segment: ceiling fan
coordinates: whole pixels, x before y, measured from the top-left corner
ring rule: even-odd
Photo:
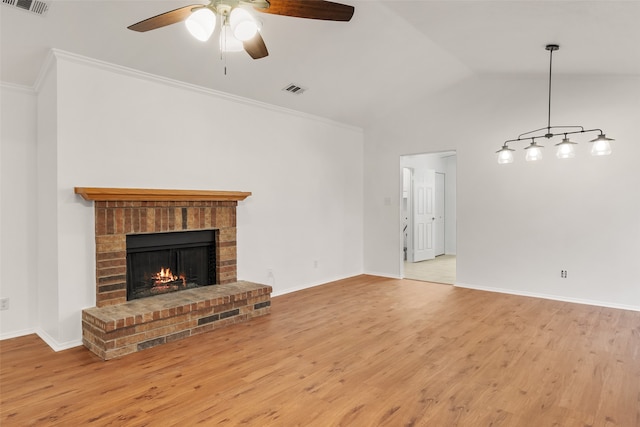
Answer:
[[[258,59],[268,56],[268,51],[259,30],[259,23],[248,10],[252,9],[264,13],[303,18],[334,21],[348,21],[352,18],[354,11],[353,6],[322,0],[212,0],[206,5],[200,4],[190,5],[166,12],[138,22],[128,27],[132,31],[144,32],[184,21],[190,33],[199,40],[204,41],[209,39],[215,28],[217,16],[220,16],[221,26],[220,39],[222,51],[244,50],[254,59]]]

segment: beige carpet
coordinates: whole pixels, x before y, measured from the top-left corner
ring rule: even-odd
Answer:
[[[456,279],[456,255],[441,255],[432,260],[417,262],[418,263],[404,262],[404,277],[408,279],[433,282],[437,283],[454,284]]]

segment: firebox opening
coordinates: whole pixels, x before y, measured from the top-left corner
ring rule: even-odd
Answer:
[[[131,300],[171,292],[215,284],[215,246],[216,230],[189,231],[126,235],[127,259],[127,300]]]

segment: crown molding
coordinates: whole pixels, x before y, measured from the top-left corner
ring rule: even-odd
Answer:
[[[31,95],[37,95],[37,93],[33,87],[6,82],[4,82],[0,81],[0,87],[4,89],[6,89]]]
[[[37,76],[33,86],[33,90],[37,93],[40,91],[46,77],[49,73],[54,67],[56,60],[54,53],[54,48],[48,52],[46,57],[43,63]]]
[[[34,90],[38,92],[44,79],[57,60],[64,60],[95,68],[172,87],[190,91],[229,101],[306,119],[338,127],[359,133],[364,133],[362,128],[335,121],[322,117],[282,107],[208,88],[153,74],[127,67],[53,48],[49,53],[34,84]]]

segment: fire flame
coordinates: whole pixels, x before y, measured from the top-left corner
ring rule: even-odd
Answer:
[[[173,274],[169,268],[164,269],[166,268],[162,267],[160,272],[156,273],[157,274],[151,277],[154,279],[155,284],[161,284],[166,283],[177,280],[178,278],[179,277],[173,275]]]
[[[180,279],[183,283],[183,285],[186,285],[186,278],[183,274],[178,277],[171,272],[170,268],[166,268],[162,267],[160,271],[153,276],[152,277],[155,286],[165,284],[176,281]]]

